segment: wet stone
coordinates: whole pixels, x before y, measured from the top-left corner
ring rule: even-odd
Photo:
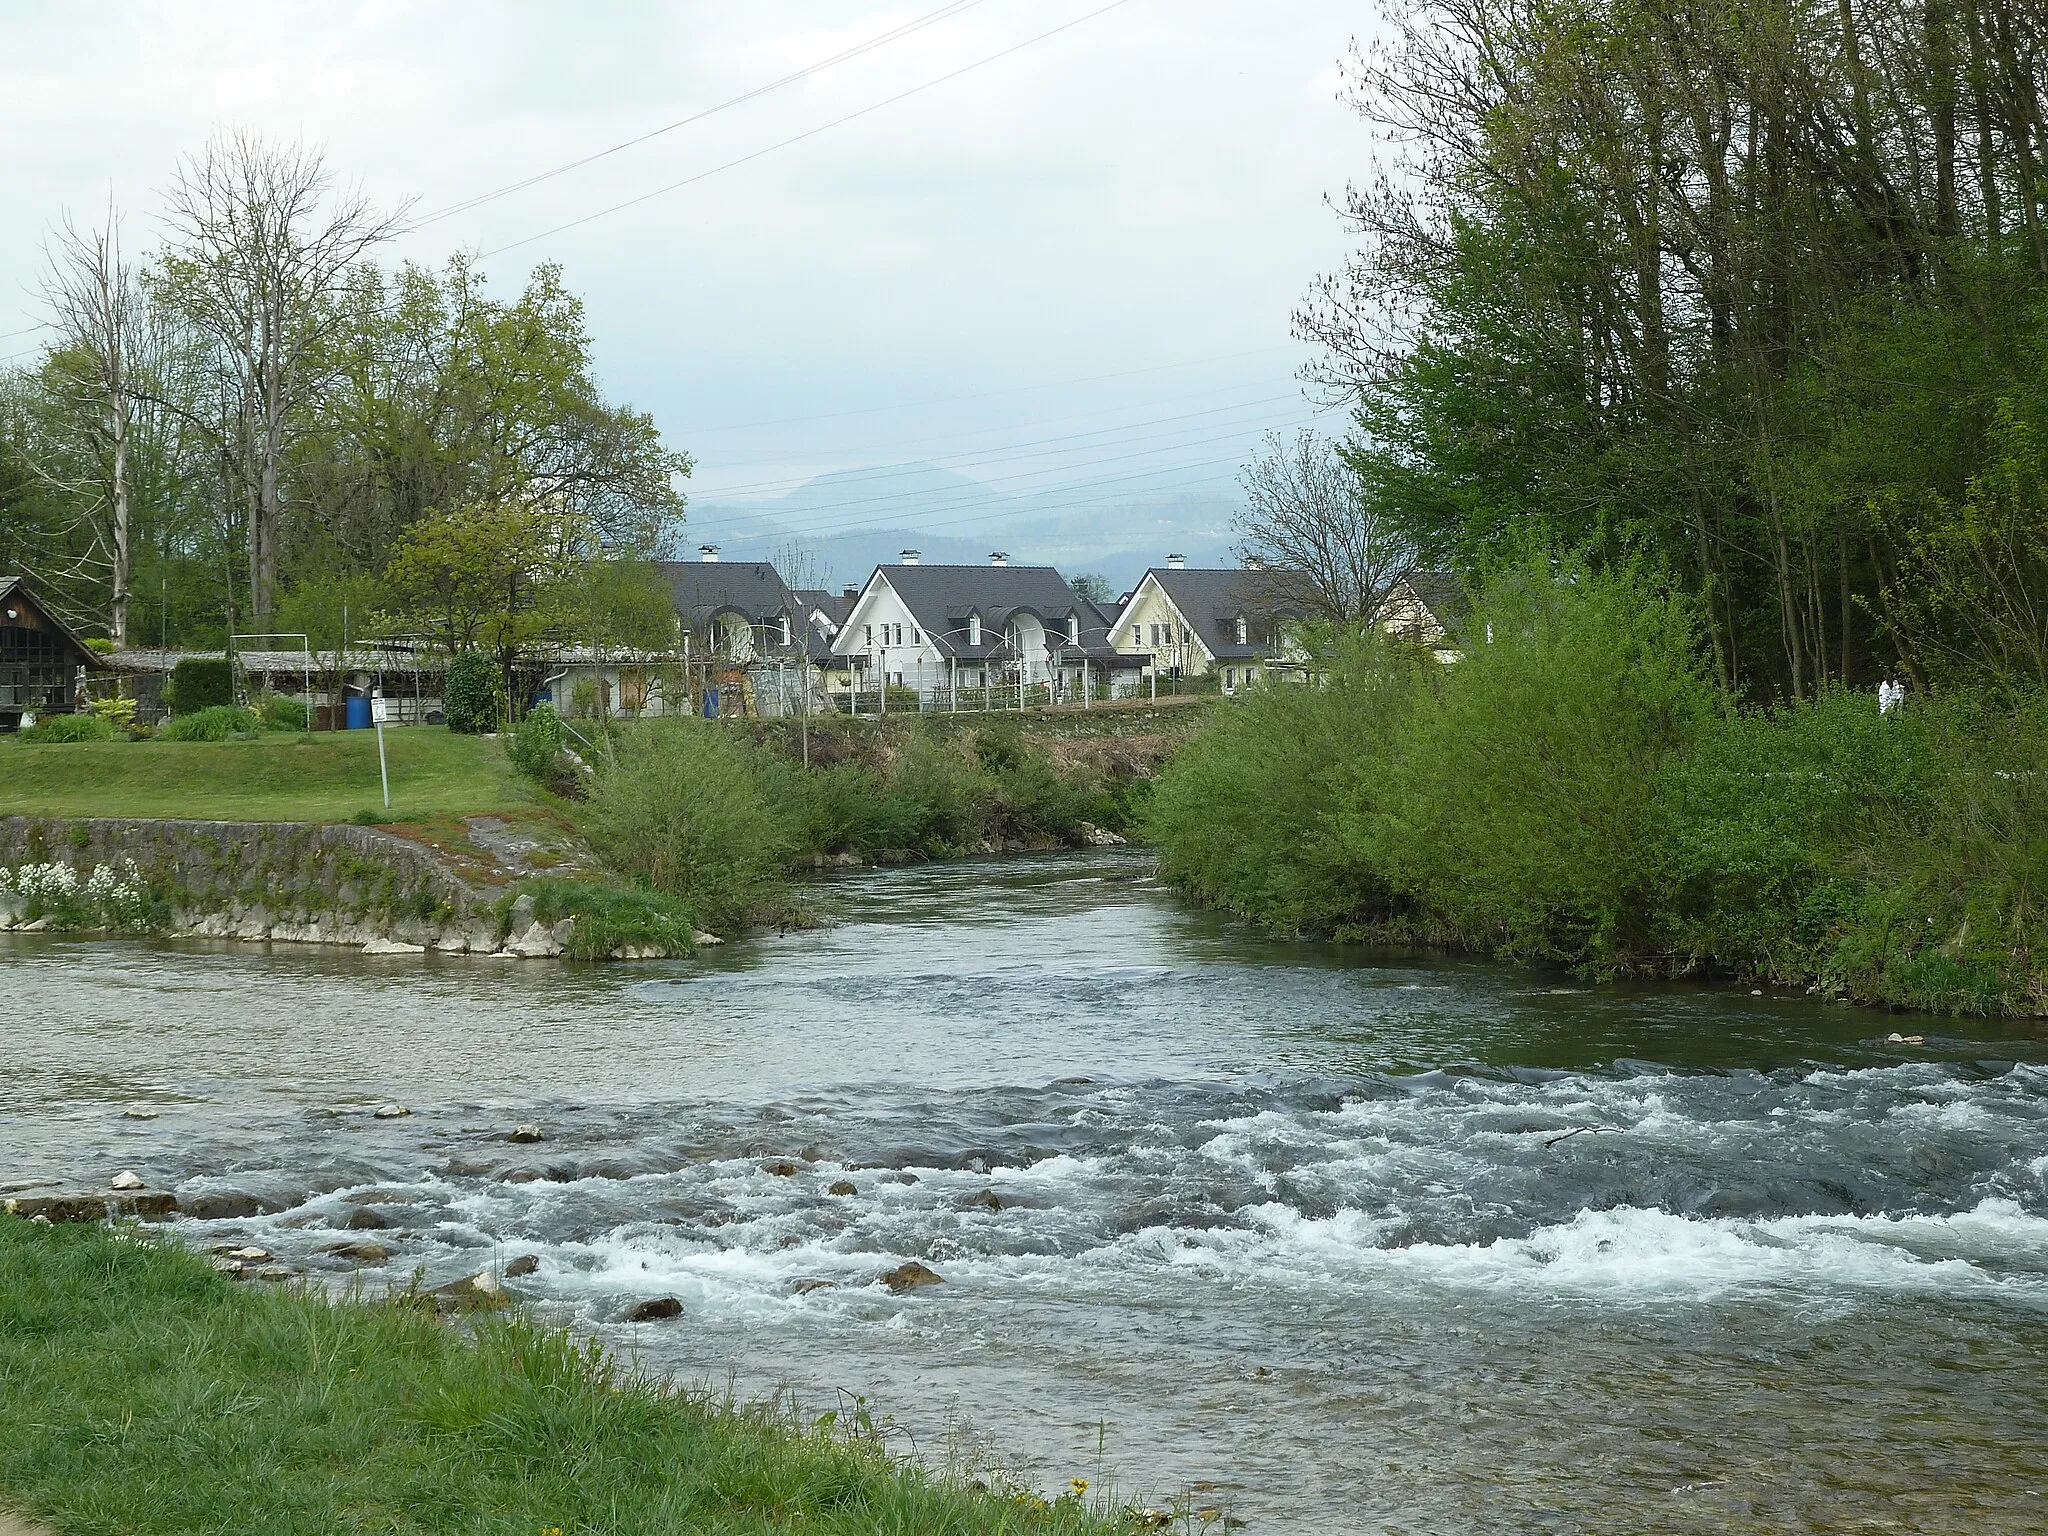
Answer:
[[[516,1144],[532,1144],[540,1142],[544,1139],[541,1127],[536,1124],[521,1124],[508,1133],[506,1140]]]
[[[503,1272],[507,1278],[517,1278],[535,1274],[539,1268],[538,1256],[529,1254],[515,1258],[506,1265]]]
[[[943,1283],[943,1277],[920,1262],[910,1261],[879,1276],[881,1283],[894,1293],[902,1294],[918,1289]]]
[[[857,1185],[852,1181],[843,1179],[833,1183],[829,1188],[828,1193],[834,1196],[853,1196],[859,1193]]]
[[[362,1206],[351,1210],[342,1225],[349,1230],[383,1230],[395,1225],[390,1219],[372,1207]]]
[[[380,1243],[366,1240],[332,1245],[322,1250],[325,1254],[363,1265],[380,1265],[385,1263],[393,1256],[393,1250]]]
[[[679,1299],[673,1296],[663,1296],[642,1301],[631,1308],[625,1315],[628,1322],[644,1322],[666,1320],[681,1315],[683,1308]]]

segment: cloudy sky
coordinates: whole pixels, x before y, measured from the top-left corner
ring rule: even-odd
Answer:
[[[652,411],[669,441],[699,458],[690,493],[703,502],[774,493],[815,473],[924,459],[1013,491],[1066,490],[1081,504],[1106,488],[1184,485],[1222,492],[1262,430],[1310,421],[1288,317],[1315,274],[1340,260],[1346,238],[1324,197],[1372,169],[1372,138],[1337,98],[1339,59],[1373,7],[1319,0],[752,0],[747,4],[227,4],[183,0],[107,7],[9,7],[0,13],[0,359],[33,347],[34,288],[44,231],[65,209],[89,219],[113,196],[136,246],[157,238],[157,194],[181,158],[225,126],[308,142],[385,205],[409,201],[423,220],[390,254],[432,262],[459,248],[479,252],[495,289],[513,291],[534,262],[556,260],[587,301],[602,379],[611,395]],[[896,39],[557,177],[438,219],[435,212],[677,122],[895,32]]]

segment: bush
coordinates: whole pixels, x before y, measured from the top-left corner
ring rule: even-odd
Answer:
[[[177,662],[163,689],[163,701],[167,708],[178,714],[195,713],[206,708],[233,704],[234,680],[232,662],[226,657],[187,657]]]
[[[214,706],[194,713],[178,715],[166,724],[159,733],[163,739],[187,742],[217,742],[234,735],[253,734],[261,729],[262,723],[258,716],[246,709],[234,706]]]
[[[690,953],[693,948],[694,916],[687,904],[656,892],[568,880],[541,880],[522,886],[522,893],[534,897],[536,920],[550,925],[566,917],[574,920],[574,932],[568,953],[578,959],[602,959],[619,947],[654,948],[675,956]]]
[[[277,694],[269,694],[260,701],[258,712],[263,726],[271,730],[304,732],[308,726],[308,711],[306,705],[298,700]]]
[[[506,744],[508,753],[518,771],[527,777],[543,783],[552,782],[565,738],[563,721],[552,705],[543,703],[531,710]]]
[[[138,702],[132,698],[115,696],[88,701],[88,708],[91,714],[122,732],[134,730]]]
[[[1262,688],[1214,717],[1157,778],[1140,827],[1160,849],[1162,872],[1205,902],[1231,908],[1273,930],[1329,932],[1367,922],[1384,922],[1410,909],[1373,861],[1347,840],[1347,830],[1379,813],[1389,755],[1423,693],[1422,670],[1411,653],[1369,637],[1342,648],[1316,686]]]
[[[115,740],[122,734],[114,724],[94,713],[82,714],[60,714],[40,716],[34,726],[21,734],[24,741],[59,744]]]
[[[478,652],[470,651],[456,656],[448,669],[444,694],[444,710],[449,729],[457,734],[488,734],[498,730],[505,709],[499,672],[490,658]]]
[[[585,817],[592,843],[613,867],[684,903],[714,929],[736,930],[780,902],[782,877],[794,847],[792,818],[772,803],[765,788],[771,771],[760,748],[714,724],[682,719],[646,722],[621,732],[619,761],[594,784]]]

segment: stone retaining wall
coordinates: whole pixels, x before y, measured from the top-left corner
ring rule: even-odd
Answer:
[[[171,934],[258,940],[425,947],[463,951],[496,951],[502,946],[503,924],[490,900],[464,883],[428,849],[375,828],[356,825],[0,816],[0,867],[58,861],[85,875],[95,866],[133,864],[158,905],[154,928]]]

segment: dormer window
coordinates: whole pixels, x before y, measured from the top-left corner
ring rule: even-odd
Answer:
[[[1241,646],[1248,644],[1248,629],[1246,617],[1240,613],[1236,618],[1235,625],[1235,643]]]
[[[982,623],[979,614],[970,615],[969,626],[969,643],[974,646],[979,646],[983,643],[982,636]]]
[[[1079,620],[1077,614],[1069,614],[1067,621],[1067,644],[1076,646],[1079,642]]]
[[[783,614],[780,619],[781,645],[786,648],[792,645],[792,625],[788,614]]]

